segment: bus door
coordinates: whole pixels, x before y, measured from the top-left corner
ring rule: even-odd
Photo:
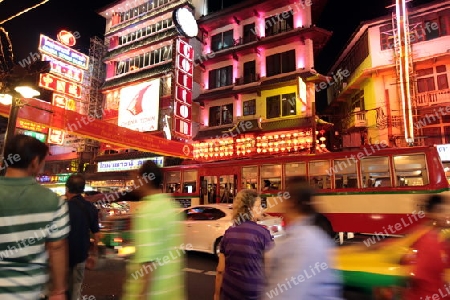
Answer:
[[[234,198],[237,192],[237,175],[223,175],[219,176],[219,196],[218,203],[233,203]]]
[[[201,176],[200,179],[201,185],[200,204],[210,204],[217,203],[218,185],[217,186],[218,180],[218,176]]]

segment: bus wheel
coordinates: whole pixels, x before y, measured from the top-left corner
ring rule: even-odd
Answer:
[[[217,238],[214,244],[214,254],[218,259],[220,252],[220,248],[222,237],[218,237],[220,238]]]
[[[321,214],[317,214],[317,215],[314,220],[314,225],[318,226],[319,227],[323,230],[324,230],[327,235],[334,240],[336,238],[337,234],[333,229],[331,223],[325,216]]]

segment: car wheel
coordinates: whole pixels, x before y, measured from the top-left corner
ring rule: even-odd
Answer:
[[[216,240],[214,244],[214,254],[218,259],[220,251],[220,247],[222,239],[222,237],[221,237],[217,239]]]

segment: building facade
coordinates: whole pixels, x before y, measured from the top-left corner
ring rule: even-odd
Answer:
[[[194,44],[195,58],[194,81],[200,86],[198,96],[194,100],[200,107],[198,132],[194,137],[194,158],[201,160],[214,160],[257,155],[284,154],[308,151],[314,144],[316,129],[323,133],[316,125],[315,116],[315,83],[322,78],[314,69],[314,56],[327,42],[332,33],[314,26],[314,21],[325,5],[325,1],[296,1],[290,0],[272,1],[248,0],[236,5],[202,17],[198,21],[201,33],[200,41]],[[317,145],[323,143],[323,138],[317,141]]]
[[[328,111],[334,123],[340,127],[334,141],[336,148],[347,149],[358,147],[362,145],[384,143],[392,147],[446,144],[450,143],[450,109],[447,110],[450,100],[449,78],[450,70],[450,1],[436,1],[426,5],[408,8],[406,21],[407,25],[405,39],[399,38],[397,23],[399,17],[393,9],[392,14],[363,23],[354,33],[330,71],[331,76],[344,72],[348,73],[347,77],[340,76],[339,80],[328,88]],[[409,90],[402,89],[405,67],[408,71],[408,79]],[[413,141],[408,141],[408,129],[413,136]],[[412,121],[409,126],[408,120],[410,116]]]

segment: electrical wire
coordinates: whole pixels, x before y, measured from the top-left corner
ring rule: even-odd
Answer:
[[[0,26],[1,25],[23,14],[46,3],[50,1],[51,0],[44,0],[39,3],[35,5],[25,9],[10,17],[0,22]],[[0,0],[0,2],[4,1],[5,0]]]

